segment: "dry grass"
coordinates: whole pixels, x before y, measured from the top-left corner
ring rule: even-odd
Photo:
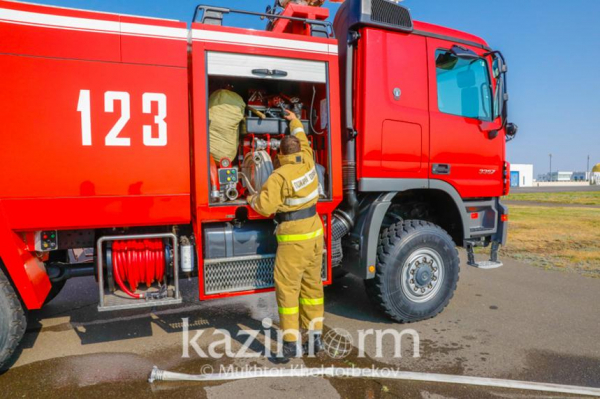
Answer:
[[[510,219],[508,241],[507,246],[501,249],[501,255],[509,257],[545,268],[576,272],[587,276],[600,278],[600,209],[592,208],[526,206],[510,205]],[[550,198],[563,193],[544,194]]]
[[[593,192],[568,192],[546,193],[515,193],[505,197],[505,200],[511,201],[523,201],[543,203],[575,204],[580,205],[600,205],[600,191],[595,191]]]

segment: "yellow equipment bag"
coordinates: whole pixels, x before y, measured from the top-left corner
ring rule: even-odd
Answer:
[[[210,153],[218,164],[222,159],[227,158],[234,161],[238,151],[239,139],[239,124],[244,118],[244,114],[246,105],[241,96],[234,92],[227,90],[216,90],[209,98],[209,118],[210,122],[209,129]]]

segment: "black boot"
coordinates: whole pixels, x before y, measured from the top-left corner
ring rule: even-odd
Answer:
[[[323,345],[320,331],[319,333],[310,333],[307,342],[303,346],[303,351],[305,355],[312,356],[316,355],[323,350]]]
[[[277,355],[271,359],[272,362],[278,364],[285,364],[289,362],[293,358],[298,357],[298,347],[296,342],[284,342],[282,348],[282,353]]]

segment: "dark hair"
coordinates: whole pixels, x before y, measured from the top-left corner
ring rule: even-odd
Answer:
[[[296,137],[292,136],[285,136],[281,142],[280,149],[282,155],[288,155],[300,152],[301,150],[301,146],[300,142]]]

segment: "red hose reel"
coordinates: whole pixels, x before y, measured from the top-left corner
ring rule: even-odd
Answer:
[[[114,241],[112,244],[112,269],[115,281],[122,291],[132,298],[139,299],[144,299],[146,295],[136,293],[140,285],[145,285],[149,288],[153,283],[157,282],[162,283],[165,279],[166,268],[165,251],[165,245],[163,239],[144,239],[142,240],[130,240]]]

